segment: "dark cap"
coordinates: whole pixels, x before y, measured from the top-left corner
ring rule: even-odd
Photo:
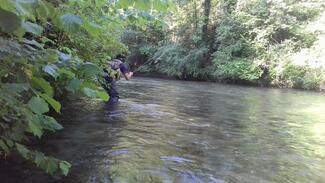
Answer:
[[[123,54],[118,54],[117,56],[116,54],[116,59],[122,59],[120,58],[124,59],[127,57]]]

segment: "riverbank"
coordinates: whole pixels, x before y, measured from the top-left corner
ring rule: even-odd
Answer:
[[[192,79],[190,78],[186,79],[180,78],[176,76],[168,76],[170,75],[154,72],[151,73],[147,72],[148,73],[142,72],[135,72],[135,75],[133,76],[140,77],[154,78],[165,79],[175,80],[190,81],[209,82],[213,82],[217,83],[233,85],[246,86],[260,87],[265,88],[265,87],[270,88],[290,89],[302,90],[320,92],[325,92],[325,85],[320,87],[316,89],[308,89],[300,87],[290,87],[287,85],[282,84],[277,84],[267,83],[264,81],[258,81],[253,83],[253,82],[246,81],[232,80],[226,79],[228,80],[220,80],[214,79],[206,80]]]

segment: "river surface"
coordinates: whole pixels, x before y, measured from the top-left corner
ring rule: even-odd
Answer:
[[[103,101],[83,98],[72,101],[64,110],[62,119],[65,129],[55,134],[42,145],[46,152],[58,158],[70,161],[73,166],[71,173],[68,177],[56,176],[52,178],[36,170],[18,170],[9,168],[16,173],[0,173],[4,182],[62,182],[90,183],[101,182],[131,183],[135,182],[144,183],[148,182],[157,183],[188,183],[285,182],[325,182],[325,95],[321,93],[294,90],[246,87],[203,82],[189,82],[159,79],[136,78],[130,81],[120,81],[119,86],[121,97],[120,103],[114,107],[109,107]]]

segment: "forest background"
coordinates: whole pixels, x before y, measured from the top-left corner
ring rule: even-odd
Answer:
[[[323,1],[313,0],[212,0],[193,1],[181,0],[176,2],[177,10],[164,17],[167,28],[154,26],[141,27],[137,26],[128,28],[122,37],[122,41],[128,45],[132,54],[128,59],[140,72],[151,73],[165,74],[187,80],[204,80],[256,85],[319,90],[325,90],[325,56],[324,52],[325,44],[325,18],[324,9],[325,5]]]

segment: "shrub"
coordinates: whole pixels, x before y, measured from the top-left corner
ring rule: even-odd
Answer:
[[[217,79],[222,80],[237,81],[241,81],[255,83],[261,78],[263,71],[260,67],[251,60],[245,59],[235,59],[233,60],[223,64],[216,64],[216,70],[214,73],[217,78]]]
[[[286,84],[286,87],[300,88],[309,89],[316,89],[323,90],[322,86],[324,86],[325,80],[324,69],[320,68],[311,68],[307,66],[303,66],[297,65],[287,64],[284,68],[284,69],[280,75],[280,81],[281,81]]]

